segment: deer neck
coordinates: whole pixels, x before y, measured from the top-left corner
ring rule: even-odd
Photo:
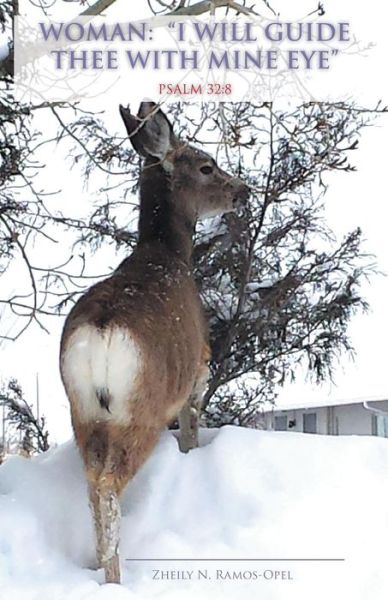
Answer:
[[[140,192],[139,245],[155,242],[165,246],[167,250],[175,254],[182,260],[189,263],[191,258],[193,244],[192,239],[194,228],[194,219],[174,207],[185,203],[172,202],[171,178],[159,164],[150,164],[145,166],[141,177]]]

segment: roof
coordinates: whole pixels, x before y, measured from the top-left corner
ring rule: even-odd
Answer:
[[[345,405],[362,404],[365,402],[377,402],[388,401],[388,394],[384,396],[376,396],[345,399],[332,399],[330,398],[319,401],[308,402],[286,405],[287,404],[267,406],[263,408],[263,412],[282,411],[299,410],[315,408],[320,408]]]

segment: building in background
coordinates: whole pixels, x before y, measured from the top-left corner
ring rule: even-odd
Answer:
[[[266,430],[285,431],[291,431],[332,435],[370,435],[388,438],[388,398],[370,398],[359,400],[337,401],[308,405],[294,405],[282,408],[278,407],[273,407],[269,409],[264,409],[261,426]]]

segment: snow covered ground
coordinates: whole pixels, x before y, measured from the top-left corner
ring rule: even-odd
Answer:
[[[123,515],[121,553],[123,568],[123,586],[101,585],[103,573],[89,568],[93,561],[93,533],[81,463],[75,445],[69,443],[31,460],[18,457],[9,458],[0,470],[0,600],[166,600],[233,599],[244,600],[328,600],[380,600],[388,598],[387,542],[388,524],[388,440],[366,437],[330,437],[292,433],[276,433],[226,427],[217,432],[203,432],[204,445],[188,455],[180,454],[174,437],[167,432],[151,458],[126,491],[122,504]],[[190,562],[173,560],[179,558],[245,559],[324,558],[346,558],[345,562],[216,561]],[[184,574],[185,579],[152,579],[156,570],[175,577]],[[126,558],[172,558],[171,562],[123,560]],[[270,579],[283,570],[284,580]]]

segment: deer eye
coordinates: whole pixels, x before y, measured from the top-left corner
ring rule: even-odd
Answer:
[[[205,165],[200,168],[201,173],[205,174],[206,175],[211,174],[213,171],[213,167],[209,165]]]

